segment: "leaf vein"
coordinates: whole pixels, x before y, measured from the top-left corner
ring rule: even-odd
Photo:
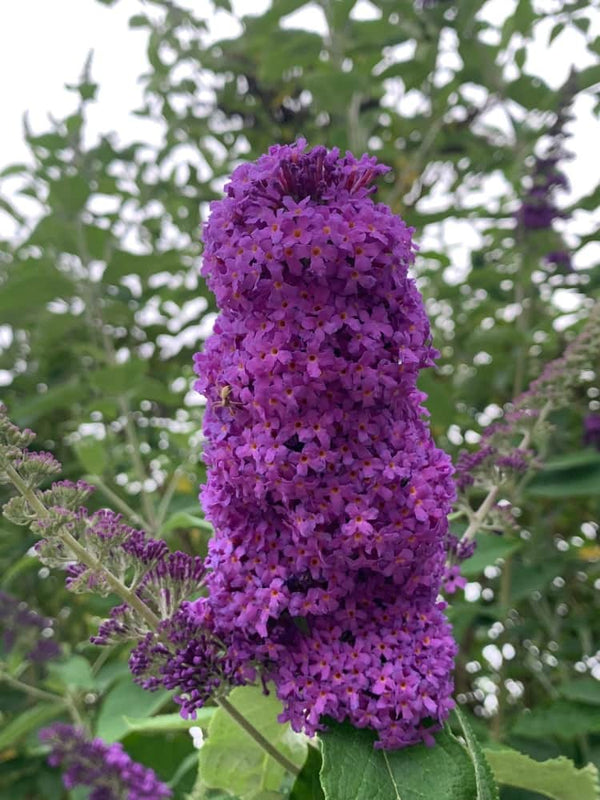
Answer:
[[[396,794],[396,800],[402,800],[399,790],[397,785],[386,753],[383,751],[383,757],[390,776],[390,778]]]

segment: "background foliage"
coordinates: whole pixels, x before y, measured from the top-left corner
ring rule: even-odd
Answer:
[[[38,446],[55,451],[69,479],[85,476],[98,486],[94,506],[113,505],[150,532],[189,552],[203,552],[210,532],[195,497],[203,476],[200,435],[202,408],[189,392],[192,355],[209,331],[216,307],[199,274],[201,222],[234,165],[303,134],[310,143],[372,152],[393,169],[381,182],[379,197],[415,227],[423,246],[415,268],[441,356],[437,370],[422,378],[438,443],[455,454],[463,441],[476,444],[477,432],[560,352],[577,331],[600,285],[600,264],[574,270],[546,261],[546,254],[566,248],[561,224],[529,232],[515,222],[536,155],[547,153],[558,116],[578,94],[600,95],[600,40],[587,33],[598,3],[566,0],[550,12],[533,0],[519,0],[501,28],[485,20],[481,0],[438,1],[372,0],[373,19],[356,19],[353,0],[318,0],[327,25],[326,34],[280,25],[288,15],[306,5],[302,0],[275,0],[265,14],[240,18],[242,34],[216,43],[208,34],[208,21],[170,0],[148,0],[129,24],[147,33],[149,70],[144,76],[145,102],[135,113],[161,122],[164,137],[158,148],[141,141],[122,146],[110,132],[88,145],[85,115],[97,92],[90,62],[73,88],[78,109],[40,133],[25,129],[31,159],[3,170],[0,181],[20,188],[0,194],[0,212],[13,217],[19,232],[9,241],[0,241],[0,369],[9,375],[1,395],[15,421],[38,431]],[[519,530],[481,531],[476,555],[463,569],[470,582],[466,597],[459,591],[451,612],[461,650],[456,677],[458,698],[481,736],[544,760],[566,754],[578,764],[600,763],[600,546],[598,539],[600,452],[582,446],[583,418],[600,407],[591,364],[588,388],[569,410],[556,415],[554,436],[541,474],[518,490]],[[177,799],[193,789],[197,756],[186,724],[173,714],[168,695],[149,695],[131,684],[123,651],[97,649],[86,643],[105,601],[65,593],[62,576],[51,574],[29,553],[35,540],[3,519],[0,541],[0,589],[26,600],[36,611],[53,618],[63,656],[46,667],[24,661],[19,643],[1,655],[10,674],[50,695],[37,698],[0,683],[0,798],[65,798],[57,773],[44,765],[36,730],[65,711],[65,705],[108,741],[122,740],[130,754],[172,782]],[[552,39],[574,26],[596,62],[555,90],[525,70],[527,42],[550,18]],[[222,797],[215,772],[240,768],[229,760],[240,756],[210,708],[197,725],[217,729],[195,797]],[[277,798],[287,791],[274,763],[268,775],[250,767],[235,790],[241,798]],[[461,230],[474,244],[467,265],[456,265],[445,243],[448,230]],[[583,219],[598,206],[599,187],[576,204]],[[566,316],[555,302],[561,288],[572,293],[574,312]],[[21,217],[19,194],[37,202],[35,219]],[[502,797],[523,800],[538,797],[525,789],[504,788]],[[591,233],[567,239],[572,254],[594,240]],[[399,100],[409,95],[413,102],[400,113]],[[214,0],[214,6],[230,11],[228,0]]]

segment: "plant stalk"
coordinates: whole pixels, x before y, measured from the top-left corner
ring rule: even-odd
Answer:
[[[115,492],[97,475],[91,475],[90,479],[101,491],[109,499],[111,503],[127,516],[135,525],[139,525],[146,530],[150,530],[151,526],[147,520],[136,512],[133,508]]]
[[[154,630],[161,623],[158,617],[134,592],[129,589],[94,556],[87,551],[66,529],[60,528],[57,532],[62,541],[77,558],[82,563],[95,572],[102,574],[110,588],[129,605],[139,613],[140,617]],[[11,464],[6,464],[5,470],[10,479],[20,493],[41,519],[48,519],[50,515],[47,509],[33,489],[28,486]]]
[[[288,771],[294,775],[300,774],[300,769],[275,748],[226,698],[221,698],[216,701],[238,724],[247,733],[270,755]]]
[[[94,571],[101,573],[109,585],[118,596],[134,609],[147,624],[151,630],[157,631],[161,621],[157,615],[132,591],[125,586],[121,581],[102,565],[100,561],[91,554],[66,530],[59,529],[58,534],[65,545],[80,561]],[[299,774],[300,769],[281,753],[225,698],[221,698],[216,701],[254,741],[288,771],[295,775]],[[40,518],[46,519],[51,515],[33,489],[28,486],[11,464],[7,463],[4,468],[13,484]],[[44,699],[56,697],[36,689],[35,691],[44,695]]]
[[[494,485],[490,489],[487,495],[477,510],[473,515],[469,524],[462,537],[461,541],[466,542],[472,540],[480,529],[489,513],[493,507],[500,491],[500,485]],[[536,428],[545,421],[552,408],[552,404],[549,400],[542,409],[536,422],[531,431],[526,431],[521,442],[517,448],[518,451],[526,450],[531,442],[532,437]]]
[[[3,682],[14,688],[40,700],[55,702],[63,702],[68,705],[67,701],[60,695],[43,690],[19,680],[4,672],[0,668],[0,682]]]

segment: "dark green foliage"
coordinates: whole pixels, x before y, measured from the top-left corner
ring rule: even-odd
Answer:
[[[379,19],[353,19],[353,0],[319,0],[328,33],[281,28],[281,20],[307,4],[300,0],[275,0],[263,15],[242,17],[242,35],[216,42],[205,36],[209,21],[172,0],[149,0],[131,17],[131,27],[147,35],[148,59],[143,106],[134,113],[161,123],[165,135],[157,148],[141,141],[122,145],[110,131],[88,145],[86,119],[98,89],[90,61],[72,89],[78,108],[40,132],[25,128],[31,163],[6,166],[0,174],[0,214],[14,223],[15,235],[0,244],[0,325],[10,326],[13,340],[0,351],[0,368],[13,374],[1,395],[15,421],[38,431],[37,447],[54,450],[70,480],[85,476],[99,486],[91,505],[118,507],[135,524],[191,553],[204,553],[210,532],[195,498],[205,470],[199,462],[201,406],[183,406],[192,379],[191,358],[216,307],[198,272],[206,204],[221,194],[222,180],[240,160],[255,158],[271,144],[305,136],[309,143],[371,151],[393,169],[381,182],[379,197],[417,229],[416,239],[425,241],[414,268],[431,317],[434,342],[441,352],[438,368],[422,378],[437,443],[455,453],[458,439],[491,419],[489,412],[519,394],[569,342],[600,288],[599,264],[567,274],[543,259],[563,244],[556,230],[522,231],[514,226],[514,213],[542,136],[553,125],[560,102],[585,90],[599,103],[600,67],[592,64],[556,90],[528,72],[524,46],[543,22],[552,41],[575,26],[596,58],[600,45],[587,30],[595,7],[586,0],[564,0],[559,14],[542,11],[540,3],[520,0],[497,32],[479,13],[482,0],[440,1],[425,9],[411,0],[373,0]],[[581,449],[582,421],[597,394],[598,364],[588,365],[593,374],[566,411],[556,412],[542,471],[505,490],[519,510],[516,527],[479,531],[477,552],[463,572],[481,591],[473,603],[458,596],[450,612],[460,646],[456,682],[463,715],[475,720],[477,735],[524,749],[539,761],[563,754],[582,766],[590,760],[600,765],[600,693],[598,675],[600,548],[593,523],[600,515],[600,458],[593,449]],[[101,652],[85,643],[111,602],[65,592],[62,574],[48,574],[28,552],[35,539],[3,518],[0,533],[0,588],[28,601],[39,612],[57,618],[56,636],[65,646],[64,658],[50,669],[31,664],[1,664],[13,677],[58,697],[42,700],[0,684],[0,799],[66,798],[55,772],[44,765],[35,731],[52,718],[80,717],[96,733],[124,740],[129,752],[170,780],[192,751],[187,731],[153,734],[128,727],[127,717],[139,722],[157,713],[172,714],[168,697],[144,694],[130,683],[123,650]],[[404,763],[408,753],[389,754],[404,778],[415,769],[415,790],[403,785],[401,798],[474,798],[467,752],[451,734],[441,734],[442,745]],[[325,797],[340,800],[338,781],[360,779],[359,759],[382,760],[384,755],[358,745],[371,734],[340,729],[324,736]],[[293,800],[317,799],[318,752],[309,747],[309,760],[291,792]],[[438,228],[449,219],[465,239],[476,231],[463,265]],[[427,795],[418,786],[419,763],[437,780],[436,757],[454,765]],[[572,320],[552,300],[559,288],[579,293],[581,302]],[[456,39],[459,60],[442,81],[436,67],[449,39]],[[600,196],[598,186],[566,209],[596,210]],[[195,766],[174,787],[176,800],[193,790]],[[410,92],[424,95],[410,114],[400,110],[398,98]],[[573,254],[598,237],[591,230],[574,239]],[[370,784],[368,797],[393,797],[388,786]],[[498,199],[489,198],[489,178],[503,176]],[[539,796],[512,788],[501,797],[523,800]],[[199,783],[190,797],[223,796]],[[516,72],[506,78],[501,66],[513,52]],[[491,644],[506,654],[503,662],[485,657]],[[356,747],[356,758],[342,775],[339,763]],[[500,130],[488,111],[503,110],[506,125]],[[26,221],[20,200],[38,211]],[[432,202],[440,185],[446,188],[442,205]],[[405,43],[407,49],[398,62],[392,49]],[[216,0],[215,8],[230,10],[229,0]]]

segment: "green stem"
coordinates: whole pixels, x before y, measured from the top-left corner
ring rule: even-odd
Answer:
[[[122,395],[118,399],[119,408],[125,419],[124,432],[131,454],[134,469],[141,486],[141,501],[146,521],[144,527],[150,532],[156,532],[156,516],[154,504],[149,494],[145,491],[144,486],[147,476],[143,462],[140,455],[140,446],[130,408],[127,398]],[[86,316],[93,332],[98,335],[102,343],[109,365],[113,366],[117,364],[116,355],[112,340],[105,331],[93,284],[88,281],[84,286]],[[83,266],[89,271],[91,260],[86,243],[81,219],[78,219],[77,232],[79,255]],[[85,173],[85,169],[82,163],[79,142],[74,142],[74,148],[79,169]]]
[[[493,507],[500,491],[501,486],[499,484],[491,487],[487,495],[475,513],[471,516],[471,520],[467,528],[462,537],[461,541],[467,542],[473,539],[482,526],[489,513]],[[552,408],[552,402],[548,401],[541,411],[534,425],[531,430],[526,431],[521,442],[516,450],[526,450],[529,446],[535,432],[545,421]]]
[[[131,522],[147,530],[152,527],[145,518],[140,515],[115,492],[97,475],[90,475],[91,482],[99,487],[102,492],[111,502],[115,506],[127,516]]]
[[[92,665],[91,669],[94,676],[96,676],[102,667],[110,657],[114,651],[114,647],[106,645],[102,648],[100,653]]]
[[[162,499],[158,507],[156,521],[159,531],[164,521],[169,507],[169,506],[177,485],[177,482],[182,475],[182,471],[180,467],[177,467],[174,472],[168,484]]]
[[[500,486],[496,485],[489,490],[488,494],[472,517],[468,526],[462,537],[462,541],[465,542],[472,540],[480,529],[496,501],[498,495],[500,490]]]
[[[19,680],[4,672],[0,668],[0,682],[3,682],[18,690],[23,692],[37,699],[54,702],[63,702],[68,705],[67,701],[60,695],[43,690]]]
[[[74,721],[76,726],[85,730],[88,734],[90,733],[89,726],[82,716],[77,705],[76,698],[72,694],[68,693],[65,699],[66,704],[70,714]]]
[[[300,770],[294,763],[289,760],[272,745],[226,698],[221,698],[216,701],[238,724],[242,728],[268,753],[283,766],[286,770],[294,775],[298,775]]]
[[[121,412],[125,418],[125,436],[130,449],[134,468],[141,486],[140,496],[144,514],[150,524],[148,527],[151,532],[156,532],[156,514],[154,505],[150,496],[144,487],[145,482],[147,478],[146,470],[140,455],[140,445],[128,401],[121,396],[118,401]]]
[[[134,592],[129,589],[114,575],[92,554],[87,551],[65,528],[58,528],[57,534],[63,543],[76,557],[78,561],[84,564],[93,571],[102,575],[113,591],[130,606],[137,611],[141,618],[154,630],[158,627],[160,620],[154,613]],[[31,507],[41,519],[48,519],[50,514],[34,490],[28,486],[11,464],[7,463],[4,468],[8,476],[17,489]]]
[[[504,663],[503,661],[498,670],[499,685],[498,688],[498,707],[496,715],[492,718],[491,730],[492,738],[496,741],[502,741],[504,725],[504,715],[505,705],[507,701],[507,692],[504,680]],[[499,597],[500,609],[508,615],[511,593],[512,571],[512,559],[509,555],[505,560],[502,570]]]
[[[108,570],[102,564],[96,557],[87,552],[69,532],[60,527],[57,533],[64,545],[76,556],[77,560],[89,567],[94,572],[102,574],[108,584],[118,596],[134,609],[153,631],[157,631],[161,620],[141,599]],[[284,767],[288,771],[295,775],[299,773],[299,769],[273,746],[241,713],[224,698],[219,698],[218,703],[256,742],[263,749]],[[7,463],[3,468],[16,488],[41,519],[49,519],[49,512],[33,489],[28,486],[13,466]]]

